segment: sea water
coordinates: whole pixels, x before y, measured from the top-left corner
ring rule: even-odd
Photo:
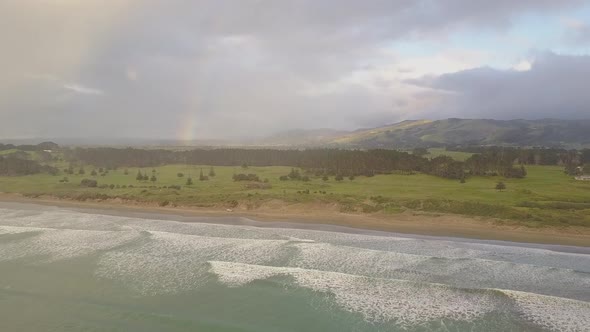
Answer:
[[[192,223],[141,217],[126,217],[28,205],[0,203],[0,331],[590,331],[590,252],[582,247],[557,250],[550,246],[526,246],[508,243],[394,235],[385,233],[361,234],[308,229],[256,227],[246,219],[190,218]]]

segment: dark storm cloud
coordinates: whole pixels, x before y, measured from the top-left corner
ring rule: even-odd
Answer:
[[[48,2],[7,0],[0,4],[0,44],[3,52],[0,68],[0,137],[25,135],[66,136],[90,135],[95,136],[175,137],[190,118],[194,123],[195,137],[222,137],[260,134],[293,127],[327,127],[350,128],[387,119],[391,122],[407,117],[412,108],[402,87],[387,80],[371,80],[381,82],[379,91],[358,82],[341,83],[353,73],[372,66],[373,62],[396,61],[395,57],[384,59],[383,50],[395,40],[436,40],[461,29],[504,29],[520,15],[533,12],[552,12],[578,6],[585,1],[522,0],[474,1],[408,1],[404,0],[242,1],[217,0],[203,1],[62,1]],[[416,115],[424,110],[416,107]]]
[[[456,116],[477,118],[481,117],[503,119],[557,117],[561,118],[586,119],[590,117],[590,95],[587,90],[590,85],[590,56],[573,56],[544,53],[537,56],[530,70],[526,71],[506,70],[497,70],[485,67],[410,81],[409,83],[432,89],[444,96],[444,101],[427,114],[437,117],[452,117]]]

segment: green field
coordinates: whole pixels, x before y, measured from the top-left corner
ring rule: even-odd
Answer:
[[[460,161],[464,161],[471,157],[474,154],[470,153],[457,151],[447,151],[446,149],[442,148],[432,148],[428,149],[429,153],[424,157],[433,158],[443,155],[448,156],[456,160]]]
[[[9,149],[7,150],[1,150],[0,152],[0,156],[7,155],[14,153],[20,150],[14,149]]]
[[[202,207],[222,208],[240,206],[254,209],[272,200],[280,200],[287,204],[313,202],[337,204],[342,212],[373,213],[399,213],[407,210],[440,213],[450,213],[513,220],[528,226],[559,225],[590,226],[590,183],[574,180],[563,173],[563,168],[554,166],[529,166],[528,175],[525,179],[506,179],[499,177],[471,177],[464,183],[423,174],[408,175],[394,174],[369,177],[358,177],[353,180],[335,181],[333,176],[326,182],[318,177],[311,177],[311,181],[280,181],[279,176],[289,174],[291,167],[214,167],[216,176],[207,181],[198,181],[200,169],[207,174],[211,166],[166,165],[161,167],[141,169],[143,173],[156,176],[157,181],[136,181],[137,168],[128,168],[128,175],[124,175],[124,169],[112,170],[105,176],[90,176],[91,167],[85,167],[86,175],[68,175],[69,183],[59,183],[64,175],[51,176],[46,174],[18,177],[0,177],[0,192],[22,193],[31,196],[46,194],[79,200],[117,198],[162,204]],[[268,183],[233,182],[232,177],[236,173],[255,173],[261,180],[268,179]],[[99,185],[111,185],[115,188],[86,188],[80,186],[80,181],[85,178],[97,179]],[[499,181],[504,181],[508,188],[503,191],[495,191],[495,184]],[[186,186],[185,182],[190,173],[195,185]],[[171,185],[181,185],[181,190],[166,188]],[[186,174],[181,179],[176,174],[180,172]]]

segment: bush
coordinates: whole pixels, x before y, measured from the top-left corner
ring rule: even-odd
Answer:
[[[88,179],[83,179],[80,184],[81,186],[86,187],[97,187],[97,182],[96,180]]]
[[[169,205],[171,203],[167,200],[163,201],[162,200],[159,204],[160,207],[164,207]]]
[[[177,177],[181,178],[184,177],[184,174],[179,172],[178,174],[177,172]]]

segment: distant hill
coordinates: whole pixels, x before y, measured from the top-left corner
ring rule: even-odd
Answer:
[[[332,141],[349,133],[346,131],[330,129],[314,129],[310,130],[298,129],[278,133],[270,136],[258,141],[251,142],[251,144],[290,146],[324,145]]]
[[[590,147],[590,120],[559,120],[555,119],[525,120],[456,119],[456,118],[441,120],[409,120],[390,125],[344,133],[332,137],[328,136],[314,141],[314,145],[319,145],[366,148],[397,148],[430,147],[458,145],[492,145],[562,147],[571,148]],[[288,135],[277,144],[289,144]],[[303,130],[298,136],[307,137]],[[290,141],[293,145],[296,141]]]

